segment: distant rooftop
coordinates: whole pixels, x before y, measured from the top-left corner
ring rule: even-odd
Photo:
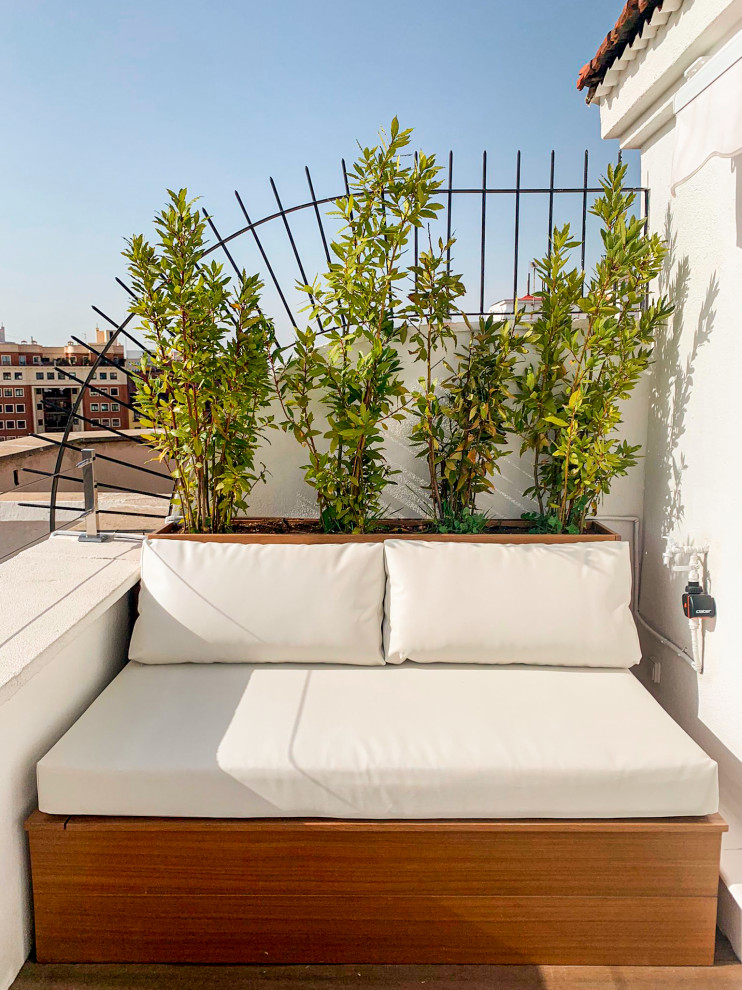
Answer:
[[[587,101],[591,100],[594,93],[615,61],[620,58],[626,48],[641,34],[645,24],[649,22],[656,9],[662,8],[663,0],[627,0],[615,25],[606,37],[591,60],[582,67],[577,80],[577,90],[588,89]]]

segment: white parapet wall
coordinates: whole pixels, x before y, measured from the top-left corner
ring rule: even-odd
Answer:
[[[739,371],[742,366],[740,295],[742,288],[742,155],[729,155],[729,122],[740,99],[728,68],[742,57],[742,0],[685,0],[671,3],[649,39],[640,39],[597,91],[604,135],[642,152],[642,183],[650,189],[650,226],[668,240],[669,254],[661,289],[671,295],[677,310],[658,343],[650,395],[643,517],[645,537],[641,608],[645,617],[664,634],[686,649],[690,646],[688,626],[679,604],[687,575],[672,573],[661,558],[667,541],[708,546],[708,589],[717,599],[718,617],[705,631],[705,671],[699,676],[650,634],[642,633],[645,656],[639,675],[666,708],[720,765],[722,810],[732,827],[723,842],[720,925],[742,956],[742,664],[739,657],[742,631],[740,547],[742,543],[742,518],[738,510],[742,465],[739,455]],[[683,115],[697,94],[713,85],[712,110],[688,131]],[[698,141],[697,167],[682,175],[677,163],[693,159],[687,142]],[[660,683],[652,683],[650,658],[660,661]],[[719,114],[720,128],[714,126],[713,114]]]
[[[32,920],[29,862],[23,823],[36,804],[35,763],[61,736],[124,665],[132,615],[132,595],[139,576],[139,542],[129,539],[100,544],[80,543],[74,534],[59,535],[26,551],[0,567],[0,839],[0,990],[8,989],[32,948]]]

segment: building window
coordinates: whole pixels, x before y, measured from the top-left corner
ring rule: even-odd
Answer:
[[[120,407],[119,403],[111,403],[111,410],[114,411],[119,411]]]
[[[109,375],[105,372],[100,372],[99,375],[100,380],[107,380],[108,376]]]
[[[26,355],[22,354],[20,355],[19,356],[19,364],[22,365],[26,365],[27,362]]]
[[[17,429],[21,430],[26,428],[26,424],[25,420],[18,420],[17,423]]]
[[[47,372],[46,375],[47,380],[54,380],[55,376],[53,372]]]
[[[111,395],[118,395],[118,387],[112,387],[110,390]]]
[[[7,430],[11,430],[15,429],[15,421],[13,420],[10,420],[6,421],[6,428]]]
[[[13,390],[11,389],[6,388],[5,390],[4,388],[4,394],[7,398],[13,395]]]
[[[14,379],[17,380],[22,380],[23,378],[23,373],[21,372],[15,372],[14,375]]]
[[[110,372],[109,374],[110,380],[117,380],[117,372]]]
[[[100,407],[101,411],[108,411],[109,409],[109,404],[107,403],[101,403]]]
[[[15,408],[15,412],[18,413],[25,413],[25,404],[16,404]]]
[[[13,405],[11,404],[6,404],[3,411],[6,413],[13,413]]]
[[[33,358],[33,363],[36,364],[40,363],[40,356],[38,355],[34,355]]]
[[[3,372],[3,380],[11,380],[11,373],[7,372]]]
[[[120,426],[120,419],[118,418],[113,418],[112,420],[112,424],[115,428]]]
[[[18,397],[24,397],[24,389],[20,388],[16,388],[15,391],[15,395]]]
[[[97,403],[91,403],[91,411],[96,411],[96,413],[99,409],[99,404]]]
[[[43,380],[44,378],[44,373],[42,372],[36,372],[36,380]]]
[[[1,359],[3,365],[10,365],[11,363],[11,356],[8,354],[3,354]]]

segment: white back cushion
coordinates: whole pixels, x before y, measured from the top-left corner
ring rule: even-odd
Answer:
[[[385,576],[382,544],[285,545],[154,539],[143,542],[139,614],[133,633],[128,657],[144,663],[211,662],[321,662],[372,665],[384,663],[381,640]]]
[[[629,667],[641,660],[639,642],[630,608],[631,574],[628,543],[620,542],[597,542],[577,544],[488,544],[391,540],[384,543],[388,578],[386,605],[385,640],[387,662],[455,662],[610,667]]]

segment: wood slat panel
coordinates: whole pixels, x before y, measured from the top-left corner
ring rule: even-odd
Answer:
[[[196,962],[267,963],[494,963],[682,965],[711,965],[713,958],[716,898],[519,898],[417,897],[322,897],[180,896],[93,897],[82,892],[58,901],[47,900],[37,910],[37,957],[44,962]]]
[[[65,831],[42,832],[43,841],[33,843],[34,884],[38,896],[58,896],[81,889],[92,895],[116,892],[128,896],[148,891],[163,894],[190,891],[197,895],[248,892],[254,895],[285,893],[306,894],[395,894],[489,896],[534,895],[563,896],[715,896],[721,832],[716,828],[638,831],[604,830],[463,831],[450,824],[441,830],[391,829],[272,828],[269,822],[260,827],[215,830],[207,825],[177,830],[128,828],[125,822],[117,829],[100,829],[73,819]]]
[[[33,816],[29,819],[38,955],[48,961],[363,963],[504,963],[706,965],[712,960],[721,833],[726,827],[720,816],[672,820],[594,821],[345,822],[325,820],[190,820]]]
[[[335,833],[433,832],[437,834],[469,832],[536,833],[593,832],[610,834],[663,832],[669,834],[707,832],[723,833],[729,828],[720,814],[658,818],[584,819],[453,819],[383,820],[308,818],[252,818],[248,819],[155,817],[129,817],[81,815],[71,816],[57,816],[35,811],[27,818],[26,827],[29,831],[41,824],[72,830],[158,832],[164,831],[193,832],[236,831],[246,834],[269,832],[278,834],[331,832]]]

